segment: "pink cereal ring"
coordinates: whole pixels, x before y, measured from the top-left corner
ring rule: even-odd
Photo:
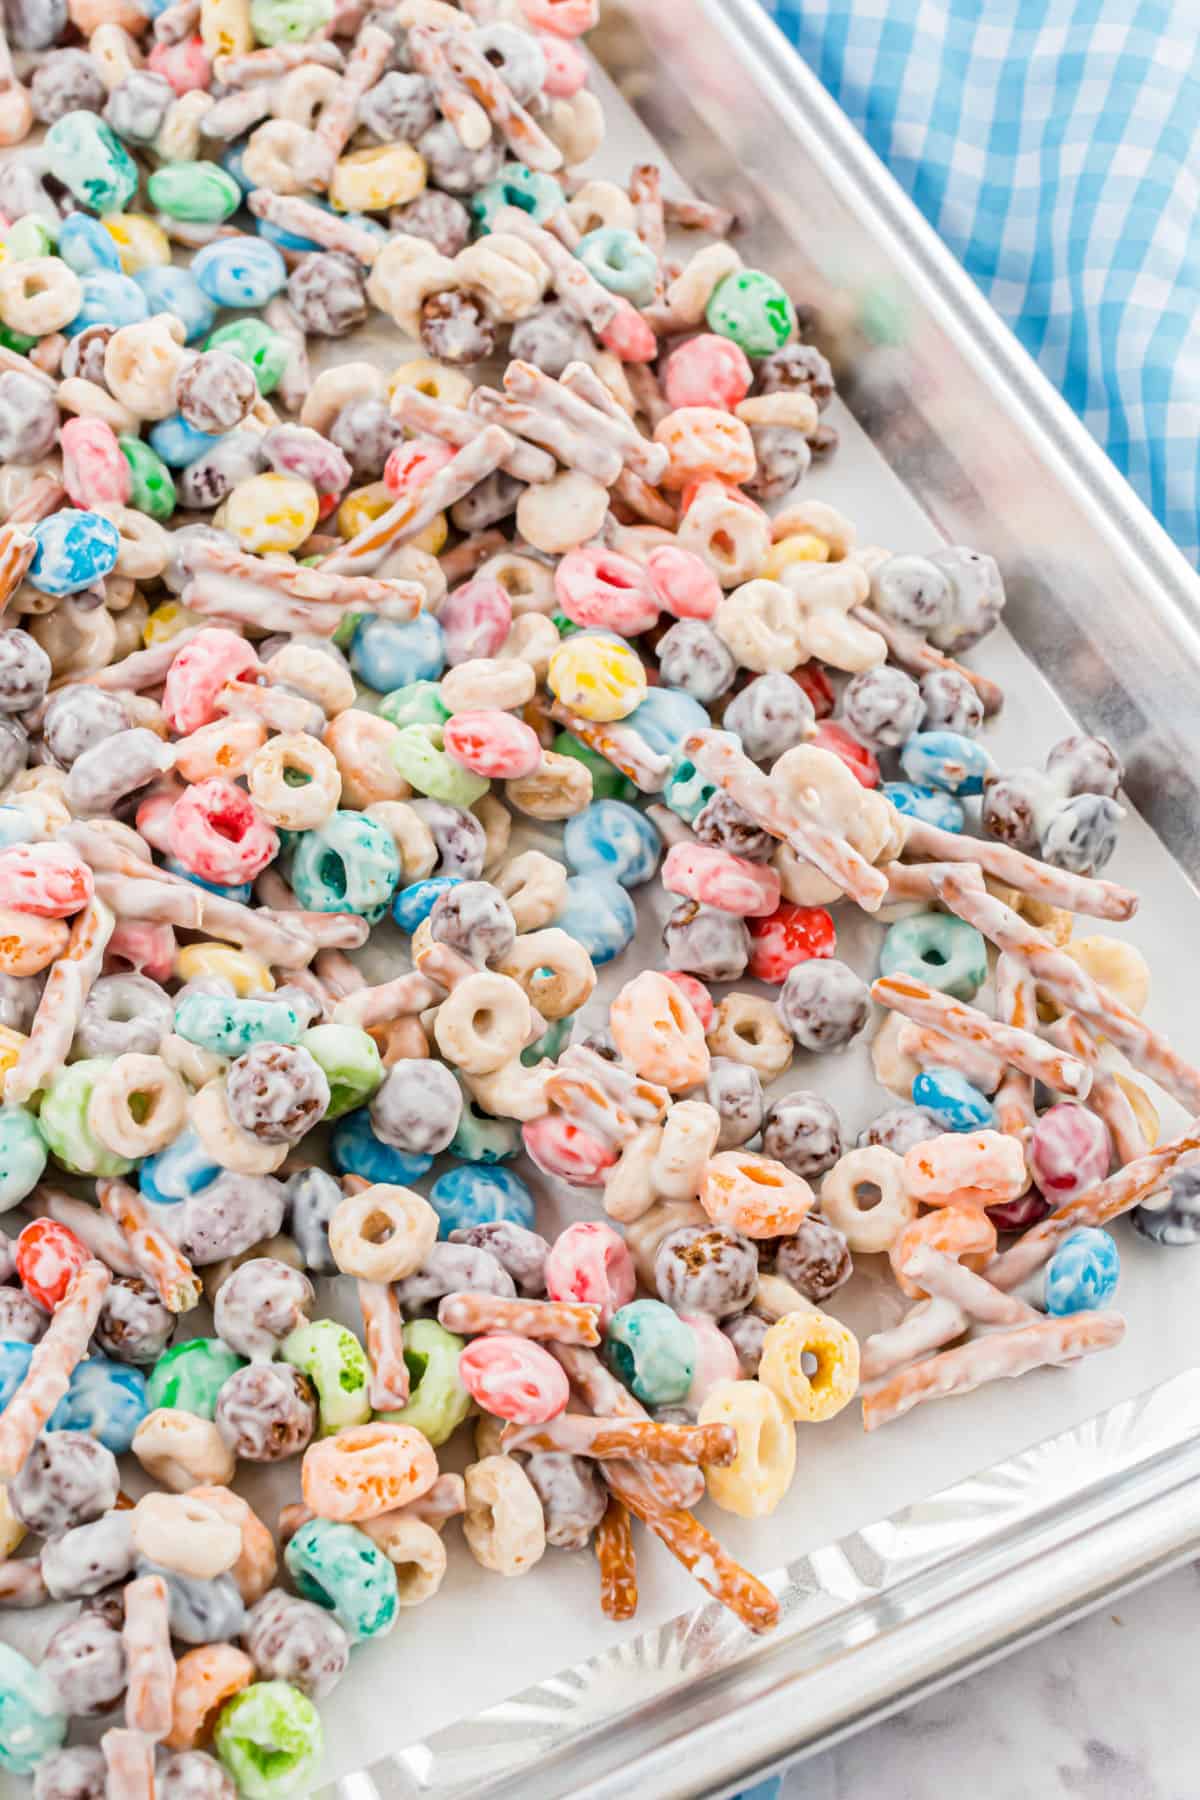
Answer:
[[[99,418],[71,417],[63,423],[60,433],[63,468],[63,484],[72,503],[82,509],[90,509],[102,505],[127,505],[132,488],[132,477],[130,467],[120,449],[116,435],[108,424]]]
[[[166,78],[178,98],[193,90],[208,90],[212,75],[211,62],[198,35],[176,44],[157,43],[146,58],[148,68]]]
[[[756,454],[748,427],[733,414],[715,407],[694,405],[676,409],[661,420],[655,428],[654,440],[668,449],[670,463],[662,484],[668,488],[683,489],[699,478],[717,476],[725,483],[740,484],[752,478],[756,470]]]
[[[93,896],[94,880],[90,867],[66,845],[48,842],[15,845],[0,852],[0,905],[45,917],[66,918],[82,910]]]
[[[630,302],[622,297],[618,301],[617,309],[610,323],[596,334],[603,346],[623,362],[649,363],[657,357],[659,346],[655,333]]]
[[[683,1322],[691,1327],[696,1337],[695,1373],[684,1402],[687,1409],[698,1411],[702,1403],[719,1381],[742,1379],[741,1369],[734,1343],[718,1326],[712,1317],[705,1315],[681,1315]]]
[[[526,1151],[542,1171],[580,1186],[598,1186],[602,1184],[604,1173],[616,1160],[616,1153],[561,1114],[551,1113],[525,1124],[522,1133]]]
[[[586,84],[587,64],[583,55],[572,41],[549,33],[537,32],[535,36],[542,49],[546,64],[546,74],[543,84],[543,92],[552,98],[570,98]]]
[[[599,1306],[601,1329],[606,1328],[614,1312],[633,1299],[636,1289],[636,1274],[632,1256],[624,1239],[609,1225],[601,1221],[581,1221],[567,1227],[558,1237],[547,1256],[544,1273],[547,1291],[552,1299]]]
[[[663,609],[676,618],[709,619],[714,615],[723,597],[719,581],[710,567],[694,552],[673,544],[661,544],[647,557],[645,566],[656,597]]]
[[[218,717],[216,699],[226,684],[258,668],[258,659],[251,645],[236,633],[224,627],[208,627],[181,647],[168,669],[162,696],[163,711],[169,728],[178,735],[187,735]]]
[[[1112,1159],[1111,1141],[1107,1127],[1101,1118],[1076,1103],[1065,1101],[1051,1106],[1038,1117],[1032,1131],[1028,1149],[1028,1160],[1034,1179],[1045,1197],[1060,1205],[1107,1175]]]
[[[214,776],[187,789],[172,809],[168,829],[170,852],[195,875],[224,887],[252,881],[279,853],[278,835],[262,816],[248,795],[233,783]]]
[[[521,8],[530,26],[537,31],[546,31],[560,37],[571,39],[578,38],[594,28],[599,17],[599,0],[521,0]]]
[[[555,573],[555,593],[563,613],[578,626],[608,628],[626,636],[633,636],[651,628],[657,622],[660,607],[646,570],[632,560],[607,549],[589,546],[572,549],[562,558]]]
[[[693,975],[680,971],[665,971],[667,979],[677,985],[695,1013],[705,1034],[710,1029],[715,1013],[715,1004],[706,987]]]
[[[399,495],[416,488],[422,487],[456,455],[454,447],[435,438],[419,437],[396,446],[389,454],[383,472],[384,483],[392,493]]]
[[[309,1446],[304,1454],[301,1472],[303,1500],[316,1516],[350,1523],[372,1518],[418,1499],[432,1487],[438,1476],[438,1463],[431,1445],[420,1431],[405,1425],[378,1421],[346,1428]]]
[[[459,1378],[478,1405],[489,1414],[520,1424],[538,1424],[555,1418],[565,1410],[570,1395],[566,1373],[548,1352],[533,1342],[511,1334],[499,1333],[475,1339],[460,1355],[458,1365]]]
[[[699,843],[679,843],[670,849],[662,867],[662,882],[667,890],[740,917],[768,916],[776,911],[781,898],[780,878],[773,868],[750,862],[716,846]]]
[[[104,974],[119,973],[129,969],[160,982],[165,982],[173,976],[177,948],[173,929],[168,923],[131,920],[119,920],[106,948],[103,969]]]
[[[710,333],[704,333],[678,346],[667,359],[663,380],[663,391],[671,408],[716,407],[732,411],[749,393],[753,380],[753,370],[743,351],[729,339]]]
[[[542,765],[543,751],[535,730],[514,715],[497,711],[480,710],[457,713],[443,726],[443,749],[453,760],[478,775],[492,779],[518,779],[532,774]]]
[[[496,657],[508,636],[513,619],[511,598],[499,581],[487,576],[478,576],[458,587],[447,596],[438,614],[438,622],[443,634],[443,648],[447,663],[453,667],[470,660]]]

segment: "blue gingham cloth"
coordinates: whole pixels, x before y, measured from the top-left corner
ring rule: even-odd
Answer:
[[[1200,563],[1200,4],[1192,0],[798,0],[762,2],[1187,556]]]

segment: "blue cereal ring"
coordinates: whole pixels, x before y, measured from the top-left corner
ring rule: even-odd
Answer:
[[[1116,1292],[1120,1275],[1120,1257],[1116,1243],[1108,1233],[1097,1228],[1084,1227],[1069,1233],[1054,1253],[1045,1270],[1044,1303],[1048,1314],[1059,1317],[1106,1307]]]
[[[283,290],[287,281],[287,268],[279,249],[260,238],[244,236],[216,240],[206,245],[191,259],[191,273],[205,295],[218,307],[261,310],[272,297]]]
[[[401,930],[411,935],[428,916],[442,894],[461,882],[461,877],[431,877],[410,884],[397,892],[392,905],[393,920]]]
[[[0,1340],[0,1413],[4,1410],[23,1381],[28,1370],[32,1354],[33,1346],[21,1340]]]
[[[338,1174],[354,1174],[370,1182],[406,1186],[427,1172],[432,1165],[433,1156],[401,1151],[381,1141],[371,1128],[369,1109],[359,1108],[342,1116],[332,1130],[329,1142],[330,1157]]]
[[[564,899],[553,923],[582,945],[595,965],[600,966],[614,959],[633,939],[637,926],[636,908],[625,888],[617,882],[592,874],[573,877],[567,880]]]
[[[140,1165],[137,1178],[142,1196],[153,1203],[169,1205],[179,1203],[210,1185],[222,1172],[221,1165],[214,1161],[193,1130],[185,1129],[175,1141],[163,1150],[145,1158]]]
[[[678,758],[685,740],[694,733],[711,729],[712,722],[705,707],[682,690],[660,687],[651,689],[646,697],[622,723],[636,731],[652,752],[668,756],[673,762]]]
[[[913,1081],[911,1097],[914,1104],[931,1113],[947,1132],[964,1132],[991,1128],[995,1121],[994,1109],[990,1099],[953,1068],[935,1067],[921,1071]]]
[[[41,592],[60,597],[81,591],[109,574],[116,565],[120,548],[120,535],[116,526],[101,514],[64,507],[30,528],[37,547],[26,578]]]
[[[938,730],[913,734],[900,751],[900,763],[906,777],[915,784],[929,786],[954,794],[981,794],[985,776],[994,767],[990,755],[982,745],[958,733]]]
[[[97,218],[81,212],[73,212],[67,215],[60,226],[56,255],[81,277],[99,272],[121,273],[120,257],[114,239]]]
[[[305,1026],[297,1009],[284,1001],[266,998],[242,998],[193,991],[181,995],[176,1005],[174,1027],[179,1036],[213,1054],[236,1057],[254,1046],[265,1043],[296,1044]]]
[[[655,298],[658,275],[658,260],[651,249],[631,230],[605,225],[587,233],[576,246],[575,255],[603,287],[624,297],[639,308],[649,305]]]
[[[133,279],[118,272],[99,269],[80,278],[82,293],[81,305],[73,320],[64,329],[66,337],[75,337],[92,325],[103,324],[118,328],[150,318],[150,306],[140,287]]]
[[[216,324],[217,310],[189,270],[171,265],[154,265],[136,272],[132,278],[147,300],[151,312],[170,312],[184,325],[187,343],[193,343],[207,336]]]
[[[626,887],[633,887],[650,880],[657,869],[661,846],[660,836],[652,821],[634,807],[617,799],[603,799],[592,803],[565,823],[563,849],[567,862],[577,874],[595,873],[611,879]]]
[[[423,611],[407,622],[372,617],[359,626],[352,641],[349,658],[352,669],[366,685],[382,695],[422,680],[436,680],[446,667],[442,628],[432,614]]]
[[[438,1178],[431,1187],[428,1197],[440,1218],[439,1238],[447,1238],[451,1231],[500,1220],[508,1220],[529,1230],[534,1227],[535,1207],[533,1195],[523,1180],[507,1168],[476,1164],[460,1165]]]
[[[385,1634],[395,1625],[399,1609],[397,1577],[392,1563],[372,1539],[352,1525],[315,1518],[302,1525],[287,1544],[285,1560],[298,1592],[305,1598],[331,1611],[353,1641],[360,1641]]]
[[[177,413],[154,424],[147,434],[147,440],[154,451],[169,468],[184,468],[223,440],[218,436],[198,431]]]
[[[64,1743],[67,1733],[67,1715],[63,1709],[55,1683],[10,1645],[0,1643],[0,1769],[16,1776],[31,1775],[43,1760]]]
[[[978,930],[955,916],[937,913],[922,913],[905,918],[889,927],[880,954],[880,972],[885,975],[905,974],[917,977],[940,992],[965,1001],[971,1000],[988,979],[987,944]]]
[[[693,1329],[670,1307],[656,1299],[638,1299],[616,1310],[608,1327],[605,1355],[616,1376],[645,1405],[672,1405],[683,1400],[692,1384],[697,1361],[697,1340]]]
[[[291,884],[303,909],[320,912],[356,912],[373,924],[384,914],[402,875],[399,854],[390,831],[363,812],[339,809],[319,828],[302,833],[296,845],[291,870]]]
[[[149,1412],[145,1376],[138,1368],[94,1355],[77,1365],[71,1376],[67,1392],[49,1418],[47,1430],[84,1431],[118,1456],[128,1453],[138,1427]]]
[[[954,833],[962,833],[965,823],[965,814],[961,805],[948,793],[930,786],[924,786],[911,782],[892,781],[883,784],[882,791],[898,812]]]

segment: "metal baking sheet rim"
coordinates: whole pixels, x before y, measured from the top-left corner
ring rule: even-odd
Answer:
[[[1187,1559],[1200,1541],[1200,1370],[1191,1370],[765,1576],[781,1600],[777,1631],[756,1639],[715,1602],[701,1605],[320,1789],[320,1800],[456,1800],[521,1794],[525,1800],[617,1800],[634,1782],[657,1799],[725,1793],[785,1761],[827,1745]],[[1083,496],[1100,532],[1195,623],[1200,617],[1200,584],[1172,543],[960,269],[863,140],[754,0],[691,0],[696,12],[738,40],[740,53],[779,94],[782,75],[797,132],[824,139],[820,160],[874,220],[927,299],[1019,409],[1059,476]]]

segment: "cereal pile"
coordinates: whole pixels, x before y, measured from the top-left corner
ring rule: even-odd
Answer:
[[[318,1704],[345,1675],[352,1650],[437,1594],[451,1553],[513,1578],[554,1549],[594,1551],[603,1612],[627,1620],[637,1608],[636,1522],[756,1632],[778,1617],[774,1593],[734,1561],[693,1510],[703,1496],[745,1518],[771,1513],[792,1483],[799,1435],[859,1399],[868,1430],[926,1402],[1117,1343],[1115,1216],[1166,1244],[1200,1236],[1200,1131],[1163,1144],[1142,1075],[1197,1114],[1200,1078],[1144,1020],[1146,965],[1120,938],[1075,924],[1128,920],[1136,896],[1101,876],[1118,837],[1120,762],[1104,741],[1072,735],[1037,769],[999,771],[977,735],[1003,695],[960,659],[999,621],[1005,594],[993,560],[963,547],[916,555],[863,546],[839,512],[794,494],[813,460],[835,451],[831,372],[777,281],[744,263],[717,208],[664,196],[657,168],[637,167],[627,187],[574,175],[603,137],[580,39],[597,0],[169,0],[8,0],[0,101],[0,876],[0,1345],[0,1608],[80,1602],[37,1663],[0,1644],[0,1769],[32,1776],[36,1800],[269,1800],[310,1787],[323,1749]],[[849,1145],[835,1109],[810,1087],[770,1088],[862,1037],[876,1001],[886,1014],[870,1053],[891,1104]],[[827,1308],[861,1256],[886,1257],[908,1310],[863,1343]],[[597,970],[633,943],[639,886],[672,895],[659,968],[632,972],[597,1015]],[[295,1500],[265,1521],[237,1490],[239,1467],[295,1459]],[[837,956],[837,909],[886,919],[873,986]],[[580,1217],[547,1243],[535,1170],[575,1190]],[[351,354],[362,327],[420,344],[388,374]]]

